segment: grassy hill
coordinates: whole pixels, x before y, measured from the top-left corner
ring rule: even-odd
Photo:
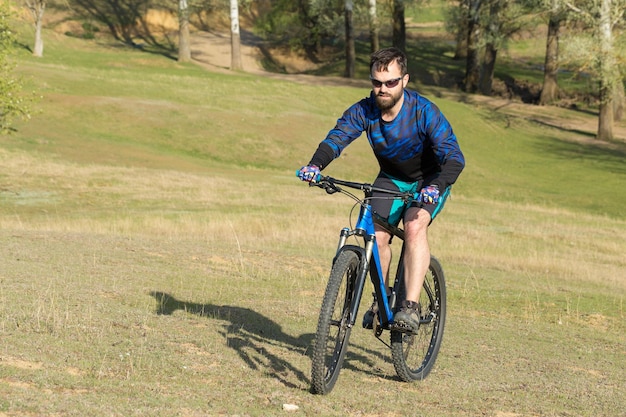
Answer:
[[[467,166],[442,217],[431,228],[432,249],[447,270],[449,322],[435,372],[423,383],[403,384],[396,380],[388,349],[368,332],[356,328],[338,385],[329,397],[309,395],[309,349],[339,229],[347,224],[351,202],[304,186],[294,176],[347,105],[367,94],[367,89],[292,82],[246,74],[218,74],[141,51],[48,34],[44,59],[34,59],[24,49],[18,57],[19,72],[42,98],[34,118],[0,143],[0,258],[0,415],[181,415],[281,415],[283,403],[297,404],[300,415],[577,416],[612,416],[624,403],[626,260],[626,151],[621,145],[601,146],[574,132],[548,127],[451,99],[432,97],[452,122],[467,158]],[[359,140],[328,168],[330,175],[366,180],[376,174],[376,165],[365,140]]]

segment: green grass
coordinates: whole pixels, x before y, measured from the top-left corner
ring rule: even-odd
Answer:
[[[444,213],[431,227],[432,250],[443,263],[448,283],[448,319],[443,346],[434,372],[423,382],[405,385],[396,380],[388,349],[365,330],[355,329],[343,371],[332,395],[321,397],[309,394],[310,348],[322,296],[339,229],[347,224],[351,201],[303,186],[294,176],[347,105],[367,94],[364,89],[293,83],[244,74],[215,74],[159,56],[61,37],[46,44],[44,59],[31,58],[25,50],[19,57],[20,72],[43,97],[31,122],[18,124],[19,132],[0,141],[0,352],[0,415],[95,415],[262,416],[283,414],[282,404],[293,403],[301,408],[294,415],[322,416],[403,415],[444,416],[613,416],[626,401],[623,385],[625,326],[626,176],[623,145],[602,146],[575,132],[551,128],[447,98],[433,98],[452,122],[468,161]],[[329,167],[329,174],[360,180],[372,179],[377,169],[365,139],[360,139]]]
[[[444,1],[438,0],[427,0],[425,1],[420,1],[413,4],[407,4],[405,12],[405,17],[409,18],[411,22],[418,23],[442,22],[445,18],[445,8],[449,7]]]

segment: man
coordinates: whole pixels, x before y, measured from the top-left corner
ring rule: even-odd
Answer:
[[[372,54],[370,62],[370,77],[373,87],[369,97],[363,99],[346,110],[335,126],[321,143],[307,166],[301,167],[299,176],[302,181],[313,182],[322,170],[333,160],[339,156],[343,149],[365,132],[380,166],[380,171],[373,184],[377,187],[415,192],[418,197],[407,206],[400,201],[385,199],[372,199],[372,206],[374,211],[397,226],[402,218],[405,232],[405,255],[404,259],[406,294],[400,310],[394,317],[395,324],[417,331],[419,324],[419,296],[430,261],[430,252],[427,235],[428,226],[443,207],[451,186],[457,179],[464,167],[465,161],[454,133],[448,121],[434,104],[414,91],[406,89],[409,79],[406,54],[396,48],[385,48]],[[380,255],[384,276],[388,283],[391,254],[391,233],[376,225],[376,240]],[[373,313],[370,309],[364,320],[364,327],[372,327]]]

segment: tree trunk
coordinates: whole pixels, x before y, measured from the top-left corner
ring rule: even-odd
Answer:
[[[613,139],[613,125],[614,121],[613,106],[613,95],[615,91],[616,74],[615,59],[612,42],[611,0],[602,0],[598,25],[601,55],[599,60],[600,66],[600,85],[599,89],[600,103],[597,139],[604,141],[609,141]]]
[[[238,0],[230,0],[230,8],[231,30],[231,70],[242,70],[243,68],[241,56],[241,50],[240,29],[239,25],[238,4]]]
[[[456,44],[455,53],[453,59],[458,60],[466,59],[468,50],[468,14],[469,9],[468,0],[459,1],[460,17],[456,33]]]
[[[613,105],[614,121],[621,121],[624,115],[625,100],[626,100],[623,81],[618,79],[615,84],[615,88],[613,96]]]
[[[43,57],[44,44],[42,36],[42,32],[43,18],[47,2],[47,0],[33,0],[31,1],[27,1],[27,6],[31,12],[35,23],[35,37],[33,51],[33,56],[38,57]]]
[[[190,34],[189,29],[189,10],[187,0],[179,0],[179,36],[178,59],[179,62],[191,62]]]
[[[559,52],[559,36],[561,19],[554,7],[552,13],[551,11],[548,27],[544,71],[544,76],[543,85],[539,101],[540,106],[550,104],[557,100],[559,95],[559,90],[557,77],[559,66],[558,60]],[[556,0],[553,0],[553,5],[556,4]]]
[[[480,91],[482,95],[490,96],[492,92],[493,79],[494,75],[496,59],[498,50],[493,43],[488,43],[485,47],[485,51],[482,65],[482,69],[480,79]]]
[[[356,59],[355,44],[353,21],[353,0],[345,0],[345,9],[344,13],[345,19],[346,54],[345,73],[345,77],[350,78],[354,78],[355,72],[355,63]]]
[[[393,29],[392,42],[393,46],[403,51],[406,51],[406,35],[405,12],[405,7],[404,0],[393,0]]]
[[[498,48],[503,41],[502,24],[503,18],[501,15],[502,8],[506,6],[505,2],[497,1],[489,1],[488,23],[486,27],[486,36],[487,40],[484,50],[483,62],[481,66],[480,83],[480,90],[483,95],[491,96],[492,88]]]
[[[613,133],[613,122],[614,118],[613,107],[613,102],[601,102],[599,110],[598,130],[597,135],[597,139],[604,141],[610,141],[614,138]]]
[[[479,11],[481,4],[481,0],[471,0],[468,18],[467,52],[466,71],[464,85],[465,91],[469,93],[474,93],[478,90],[480,74],[479,53],[479,40],[480,34]]]
[[[369,27],[370,39],[370,52],[373,53],[380,49],[379,36],[379,24],[377,14],[376,0],[368,0]]]

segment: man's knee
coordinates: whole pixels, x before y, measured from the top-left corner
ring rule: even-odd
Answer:
[[[404,226],[405,232],[405,238],[409,238],[415,236],[426,235],[428,227],[431,221],[431,216],[429,212],[423,209],[419,209],[411,216],[406,218]]]
[[[382,247],[386,247],[390,245],[392,239],[392,235],[387,231],[381,228],[376,227],[375,235],[376,237],[376,241],[379,248]]]
[[[430,213],[426,210],[421,208],[419,209],[416,208],[409,211],[406,216],[404,222],[405,229],[422,229],[427,228],[430,223],[432,218]]]

